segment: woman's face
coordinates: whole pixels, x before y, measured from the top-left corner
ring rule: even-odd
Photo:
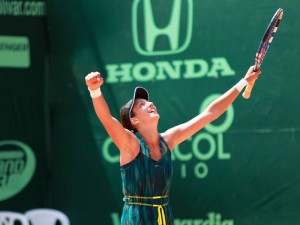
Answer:
[[[132,111],[133,111],[133,115],[132,118],[135,117],[142,122],[148,122],[154,119],[158,120],[160,116],[159,115],[156,108],[153,104],[152,102],[146,101],[148,100],[138,98],[137,100],[136,98]]]

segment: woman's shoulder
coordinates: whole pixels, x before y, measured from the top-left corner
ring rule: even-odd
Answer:
[[[172,143],[172,135],[171,135],[167,132],[163,132],[165,133],[160,133],[160,137],[162,138],[163,142],[167,143],[166,144],[170,150],[171,151],[172,151],[174,147]]]
[[[139,153],[140,151],[140,142],[138,137],[133,133],[132,132],[131,137],[130,145],[126,146],[126,148],[125,148],[120,151],[121,153],[120,160],[120,164],[123,165],[124,165],[134,160]]]

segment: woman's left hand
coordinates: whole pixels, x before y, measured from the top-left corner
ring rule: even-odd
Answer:
[[[260,74],[261,74],[261,70],[260,69],[256,71],[254,71],[254,66],[251,66],[248,70],[244,78],[249,82],[247,83],[250,83],[254,81],[259,78]]]

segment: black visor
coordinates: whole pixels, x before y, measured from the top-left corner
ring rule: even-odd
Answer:
[[[136,130],[131,123],[132,110],[135,100],[139,98],[149,101],[149,96],[148,92],[145,88],[141,87],[136,87],[134,91],[134,93],[132,99],[123,106],[120,111],[120,115],[121,123],[123,126],[125,128],[129,130],[136,131]]]

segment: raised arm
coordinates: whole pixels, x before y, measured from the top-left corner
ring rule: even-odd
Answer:
[[[128,158],[128,159],[124,161],[130,161],[131,155],[135,155],[136,150],[139,146],[136,137],[128,130],[123,127],[119,121],[112,116],[109,108],[102,93],[101,94],[100,88],[104,82],[104,81],[99,72],[92,72],[85,77],[86,85],[87,85],[91,95],[94,108],[97,115],[102,124],[109,135],[120,151],[122,156]]]
[[[243,87],[244,87],[250,82],[258,78],[260,71],[254,72],[251,66],[243,79],[225,93],[218,98],[213,101],[205,110],[195,117],[188,121],[184,123],[174,127],[168,130],[162,134],[171,149],[172,149],[177,145],[186,140],[205,126],[216,119],[224,113],[237,97],[241,91]]]

